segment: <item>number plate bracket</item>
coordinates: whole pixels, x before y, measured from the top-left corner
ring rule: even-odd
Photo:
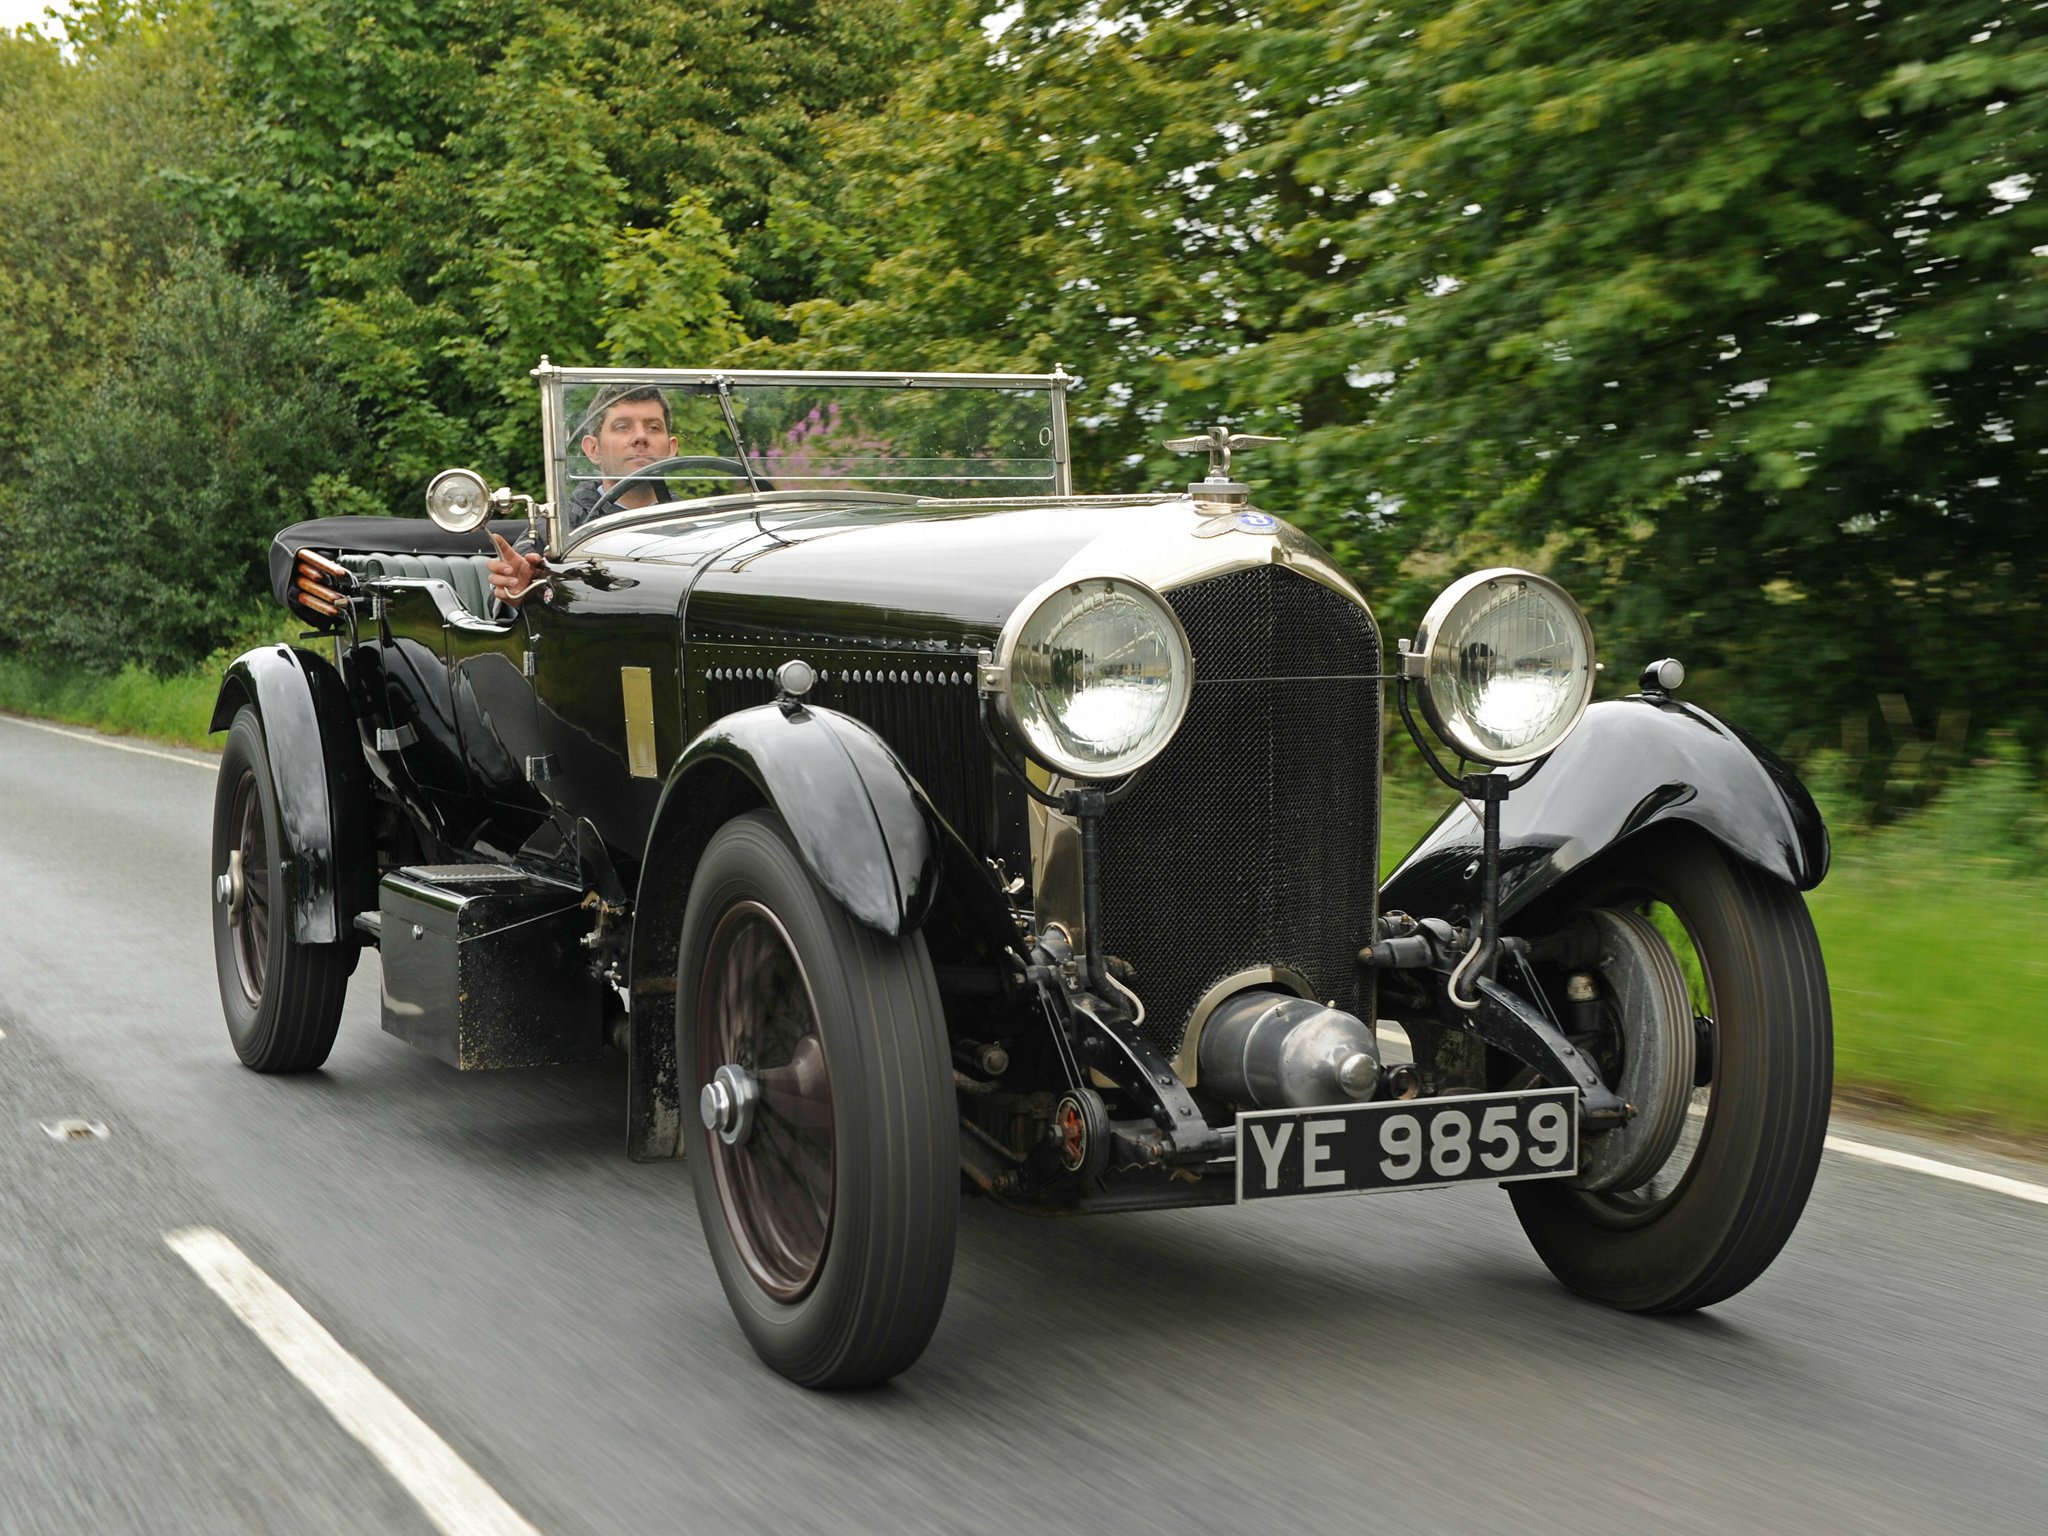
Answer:
[[[1237,1196],[1242,1201],[1304,1195],[1345,1194],[1569,1177],[1578,1172],[1579,1095],[1576,1089],[1543,1089],[1241,1113],[1238,1117]]]

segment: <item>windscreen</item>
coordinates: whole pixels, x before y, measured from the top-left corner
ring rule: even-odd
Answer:
[[[731,384],[723,394],[715,384],[671,382],[654,373],[644,382],[614,376],[601,383],[553,381],[562,436],[558,452],[573,525],[618,509],[745,491],[862,490],[946,497],[1042,496],[1058,490],[1053,395],[1046,389],[969,385],[937,386],[851,383],[832,380]]]

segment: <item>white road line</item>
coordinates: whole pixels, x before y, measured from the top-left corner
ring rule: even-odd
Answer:
[[[1943,1179],[2042,1205],[2048,1205],[2048,1186],[1869,1144],[1837,1135],[1828,1135],[1823,1143],[1827,1150],[1890,1167]],[[1405,1047],[1408,1043],[1404,1032],[1379,1026],[1375,1032],[1382,1043]],[[1704,1109],[1696,1104],[1687,1111],[1694,1116],[1704,1115]]]
[[[0,715],[0,719],[12,724],[43,731],[94,745],[179,763],[212,773],[218,771],[215,763],[205,762],[163,751],[111,740],[101,734],[67,729],[11,715]]]
[[[2048,1206],[2048,1186],[1952,1164],[1921,1156],[1829,1135],[1823,1144],[1829,1150],[1883,1165],[1916,1172]]]
[[[165,1234],[164,1239],[334,1417],[401,1484],[445,1536],[540,1536],[536,1529],[518,1514],[407,1406],[227,1237],[210,1228],[189,1228]]]

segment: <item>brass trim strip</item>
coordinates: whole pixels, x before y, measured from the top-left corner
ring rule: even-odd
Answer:
[[[643,667],[622,667],[621,674],[628,773],[635,778],[653,778],[658,776],[650,669]]]

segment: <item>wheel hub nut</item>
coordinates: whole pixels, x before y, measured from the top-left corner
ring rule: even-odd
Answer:
[[[714,1132],[728,1145],[740,1145],[750,1134],[759,1093],[757,1085],[752,1075],[740,1066],[729,1063],[718,1068],[711,1081],[700,1092],[700,1119],[706,1130]]]
[[[215,896],[217,903],[226,907],[231,921],[239,920],[245,904],[246,885],[243,873],[241,852],[237,849],[229,852],[227,869],[216,879]]]

